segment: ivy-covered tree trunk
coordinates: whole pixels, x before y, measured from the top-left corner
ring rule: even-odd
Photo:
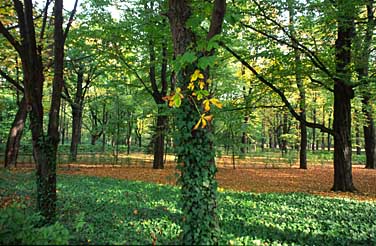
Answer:
[[[20,103],[19,102],[18,110],[16,114],[10,130],[8,135],[5,153],[4,167],[7,168],[12,166],[16,166],[17,159],[23,131],[27,115],[27,111],[26,102],[25,98],[23,97]]]
[[[351,100],[354,96],[354,92],[350,82],[351,80],[351,73],[349,69],[351,62],[351,46],[353,38],[355,26],[354,21],[354,12],[352,0],[345,0],[343,1],[337,1],[338,6],[337,29],[337,39],[335,45],[336,54],[335,58],[336,68],[336,76],[334,80],[334,114],[333,118],[334,142],[334,183],[332,189],[334,191],[356,191],[355,187],[353,183],[352,174],[352,167],[351,120]]]
[[[183,222],[183,228],[182,243],[189,245],[210,245],[218,243],[219,230],[218,219],[216,213],[217,204],[216,201],[217,183],[214,177],[217,170],[215,165],[213,144],[211,138],[211,131],[210,126],[203,129],[199,128],[195,130],[193,129],[195,125],[200,119],[195,104],[197,99],[188,99],[188,86],[191,76],[196,70],[195,64],[191,64],[177,72],[177,88],[181,88],[182,95],[186,95],[176,113],[176,126],[179,130],[176,140],[176,151],[179,157],[181,176],[180,175],[182,210],[184,215]],[[195,46],[195,42],[194,33],[185,25],[192,14],[189,0],[169,0],[169,10],[168,14],[172,35],[175,57],[184,54],[190,48]],[[209,40],[221,31],[226,5],[225,0],[215,0],[211,23],[207,39]]]

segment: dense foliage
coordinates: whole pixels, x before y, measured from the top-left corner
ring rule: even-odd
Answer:
[[[183,216],[177,203],[180,195],[178,187],[104,178],[58,175],[58,224],[51,226],[57,231],[51,232],[48,226],[37,229],[32,227],[36,221],[32,212],[32,197],[35,196],[34,173],[15,173],[2,170],[1,175],[0,189],[2,197],[19,197],[18,203],[22,204],[15,208],[9,207],[1,210],[0,243],[4,244],[17,242],[30,243],[41,243],[34,237],[39,237],[37,232],[47,231],[43,235],[50,235],[50,243],[64,243],[63,239],[69,239],[69,244],[179,244]],[[362,202],[346,199],[336,199],[298,193],[282,194],[257,194],[241,192],[225,191],[219,188],[218,209],[221,229],[220,244],[277,245],[374,245],[376,241],[376,204],[372,202]],[[19,229],[27,227],[33,231],[33,237],[28,238],[29,234],[21,234]],[[10,241],[9,235],[15,235],[14,241]],[[24,217],[22,222],[18,219],[21,213]],[[23,224],[24,227],[16,227],[15,224]],[[69,230],[69,235],[65,235],[65,230]]]

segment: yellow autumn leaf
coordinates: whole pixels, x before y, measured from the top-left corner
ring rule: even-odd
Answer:
[[[194,83],[192,82],[190,82],[187,88],[192,91],[194,90]]]
[[[210,115],[202,114],[200,117],[199,121],[196,124],[193,129],[193,130],[197,130],[199,127],[201,123],[201,128],[205,128],[206,127],[208,123],[210,123],[213,117],[214,116]]]
[[[203,117],[205,118],[204,119],[209,122],[211,122],[213,118],[213,115],[207,115]]]
[[[204,111],[207,112],[210,110],[210,101],[207,99],[203,101]]]
[[[196,69],[192,75],[191,76],[190,82],[196,81],[198,79],[203,79],[204,77],[204,75],[199,71],[201,70]]]
[[[205,84],[206,83],[202,80],[199,80],[198,85],[199,83],[199,88],[202,90],[204,88]]]
[[[201,120],[202,124],[201,128],[205,128],[207,124],[207,122],[203,117]]]
[[[222,109],[223,106],[221,102],[217,99],[216,98],[212,98],[211,100],[210,98],[210,103],[214,104],[215,106],[221,109]]]
[[[201,123],[202,120],[201,117],[194,127],[193,130],[197,130]]]

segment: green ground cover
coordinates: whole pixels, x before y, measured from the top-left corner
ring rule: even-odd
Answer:
[[[2,201],[12,199],[19,201],[13,205],[0,208],[0,244],[12,244],[16,243],[31,244],[57,244],[127,244],[178,244],[183,216],[179,209],[179,187],[105,178],[79,176],[59,175],[57,183],[58,195],[58,222],[52,226],[39,228],[35,227],[39,219],[33,208],[35,194],[34,173],[12,173],[5,170],[0,170],[0,196]],[[221,228],[220,244],[275,245],[376,245],[376,203],[342,199],[327,198],[299,193],[281,194],[274,193],[262,194],[228,191],[220,191],[218,195],[218,211]]]

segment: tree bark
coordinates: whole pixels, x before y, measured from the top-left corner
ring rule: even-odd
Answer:
[[[75,162],[77,161],[77,156],[78,146],[80,142],[81,133],[82,119],[82,107],[81,105],[73,104],[75,105],[71,105],[72,113],[72,130],[71,134],[72,134],[71,138],[70,153],[70,161]]]
[[[367,120],[366,125],[363,126],[364,136],[365,146],[366,160],[366,164],[365,168],[370,169],[376,169],[376,135],[374,122],[372,112],[370,109],[370,100],[369,96],[364,96],[362,100],[363,107],[362,108],[363,112],[365,115]]]
[[[356,133],[355,131],[355,137],[356,151],[356,155],[361,155],[361,148],[360,133],[360,128],[358,123],[357,122],[355,129]]]
[[[161,115],[161,112],[158,112],[156,127],[156,131],[154,137],[154,153],[153,168],[156,169],[163,169],[164,167],[164,158],[165,134],[167,126],[167,120],[168,120],[167,116],[163,115]]]
[[[242,134],[242,136],[241,141],[242,145],[240,149],[242,154],[246,154],[248,151],[248,139],[247,132],[244,131]],[[244,118],[244,123],[246,126],[249,122],[249,115],[245,115]]]
[[[334,191],[355,191],[356,189],[353,183],[352,174],[352,167],[351,122],[351,100],[354,96],[354,92],[350,82],[351,80],[351,72],[349,69],[351,62],[351,46],[353,39],[355,26],[354,21],[354,9],[350,6],[355,5],[349,0],[344,1],[338,1],[337,34],[337,39],[335,43],[335,48],[336,54],[335,58],[336,68],[336,76],[334,80],[334,113],[333,117],[334,143],[334,183],[332,189]]]
[[[177,149],[180,165],[181,174],[180,178],[181,186],[181,193],[182,209],[184,216],[182,242],[183,244],[194,245],[205,244],[207,245],[218,244],[219,226],[216,211],[217,204],[216,199],[216,194],[217,184],[214,178],[216,171],[214,156],[213,144],[210,135],[210,124],[204,129],[193,130],[192,128],[198,122],[197,110],[192,101],[184,97],[176,115],[176,120],[179,133],[176,139]],[[168,14],[171,30],[175,57],[184,54],[191,46],[195,47],[195,35],[186,25],[187,20],[191,17],[191,9],[189,0],[169,0],[169,10]],[[220,33],[226,8],[226,0],[215,0],[209,31],[207,35],[207,40],[209,40],[215,35]],[[177,86],[180,86],[182,93],[189,93],[187,87],[191,76],[196,68],[194,63],[178,71],[177,77],[182,78]],[[215,50],[210,50],[209,55],[213,54]],[[206,70],[206,79],[210,76]]]
[[[5,168],[8,168],[12,166],[16,166],[17,159],[23,131],[27,115],[27,107],[25,98],[23,97],[21,101],[10,130],[8,136],[5,152],[5,156],[4,165]]]

